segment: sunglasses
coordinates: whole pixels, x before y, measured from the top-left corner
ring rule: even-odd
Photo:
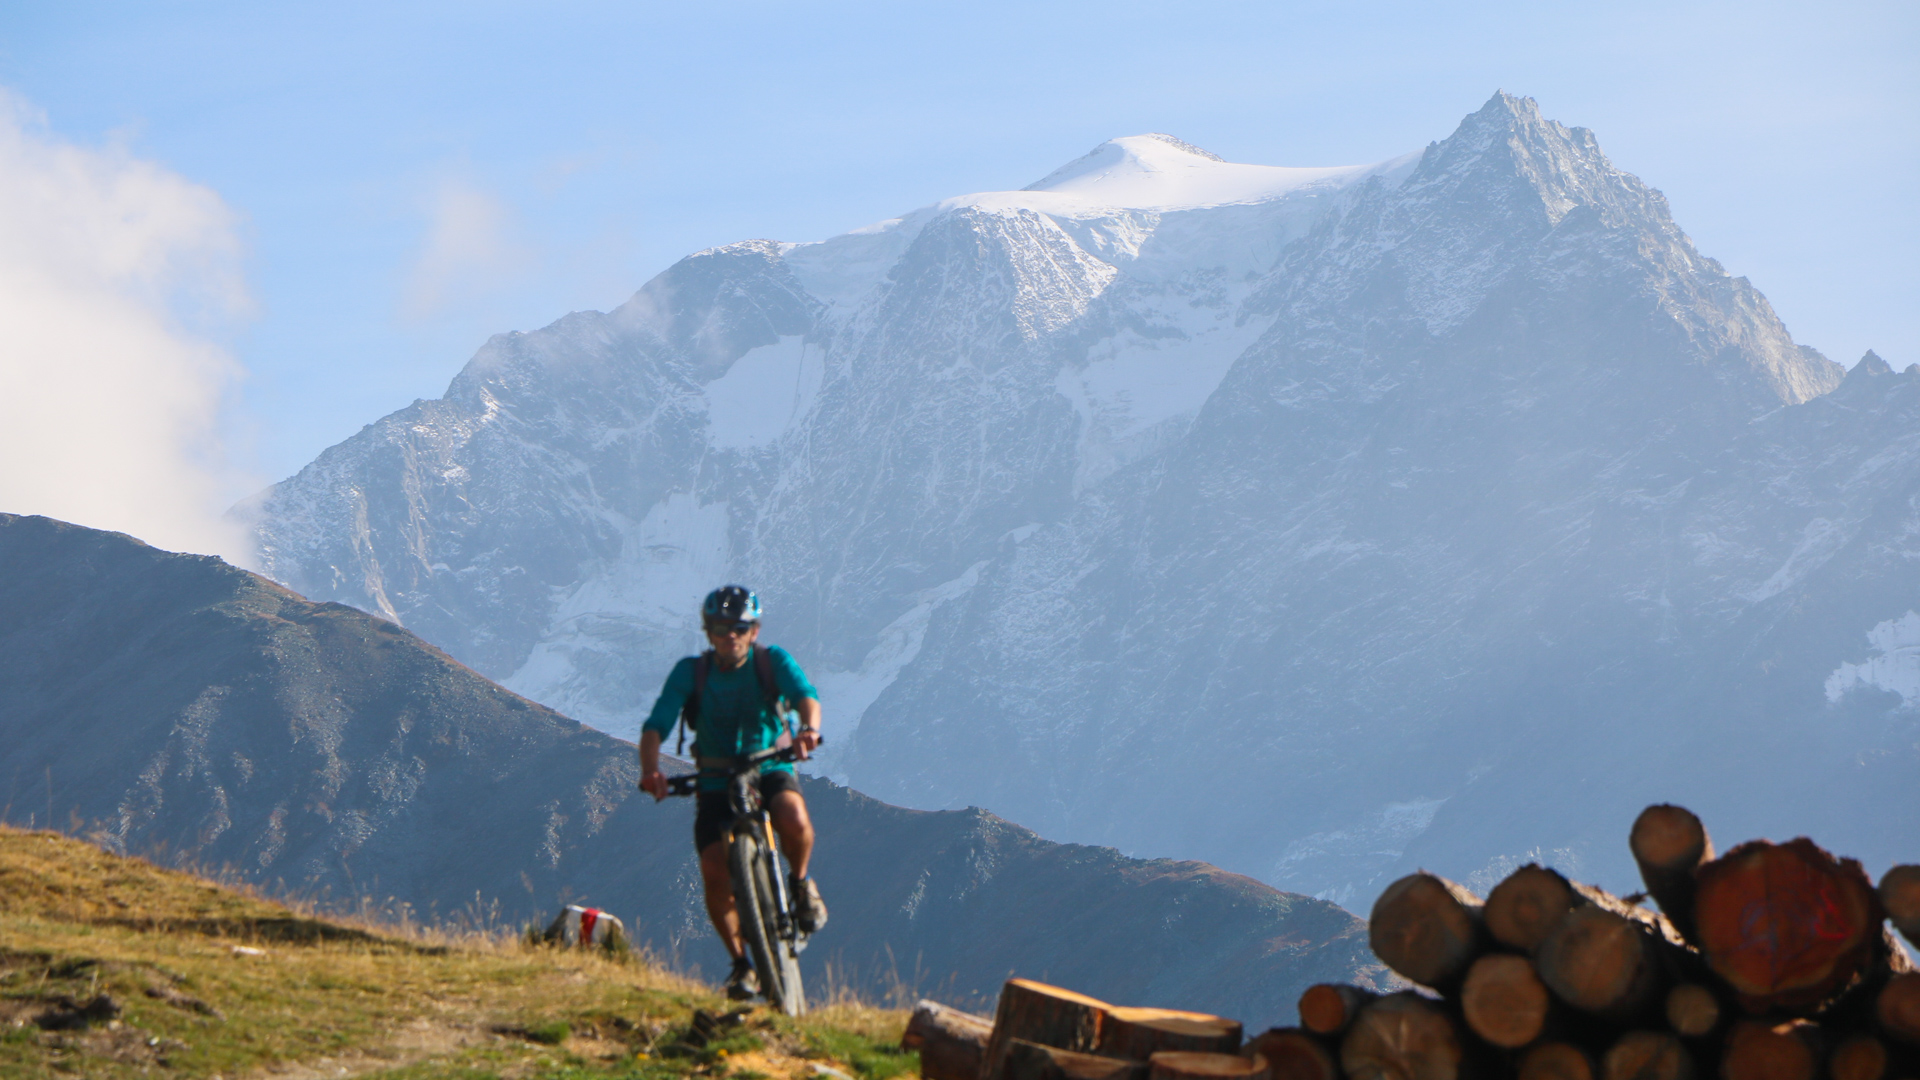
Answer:
[[[732,636],[744,636],[751,632],[758,624],[754,623],[741,623],[730,625],[715,623],[708,623],[705,628],[705,632],[711,636],[725,635]]]

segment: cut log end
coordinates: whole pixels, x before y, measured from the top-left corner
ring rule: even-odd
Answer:
[[[1885,1080],[1890,1063],[1890,1057],[1886,1045],[1879,1039],[1869,1035],[1857,1035],[1842,1042],[1835,1050],[1828,1061],[1828,1074],[1831,1080]]]
[[[1595,906],[1584,906],[1566,916],[1542,944],[1538,958],[1538,973],[1549,988],[1574,1007],[1594,1014],[1619,1019],[1630,1018],[1650,1009],[1663,988],[1653,937],[1645,925]]]
[[[1303,993],[1298,1004],[1301,1026],[1309,1031],[1326,1036],[1338,1036],[1348,1028],[1364,1006],[1377,998],[1377,994],[1359,987],[1343,984],[1316,984]]]
[[[1469,1027],[1489,1043],[1507,1049],[1517,1049],[1535,1041],[1546,1027],[1550,995],[1526,957],[1495,953],[1476,960],[1467,974],[1461,997],[1462,1012]]]
[[[1909,972],[1893,976],[1880,991],[1875,1004],[1875,1018],[1881,1029],[1895,1038],[1914,1046],[1920,1046],[1920,973]]]
[[[1267,1060],[1257,1055],[1246,1057],[1240,1055],[1191,1051],[1162,1051],[1151,1056],[1150,1063],[1150,1080],[1267,1080],[1270,1074]]]
[[[1272,1080],[1340,1080],[1340,1072],[1336,1058],[1326,1042],[1310,1033],[1299,1029],[1275,1028],[1249,1041],[1241,1052],[1247,1057],[1258,1056],[1267,1060]]]
[[[1723,1017],[1721,1002],[1708,987],[1692,983],[1684,983],[1674,987],[1668,992],[1665,1003],[1665,1013],[1670,1026],[1680,1035],[1691,1038],[1700,1038],[1711,1034],[1719,1025]]]
[[[1341,1043],[1340,1062],[1349,1080],[1455,1080],[1460,1075],[1464,1055],[1463,1042],[1452,1020],[1437,1004],[1410,993],[1400,993],[1381,998],[1365,1007]]]
[[[1490,892],[1484,908],[1485,925],[1492,937],[1501,944],[1530,953],[1535,951],[1558,922],[1579,903],[1579,896],[1565,878],[1553,870],[1532,863],[1513,872]]]
[[[1710,838],[1699,818],[1684,808],[1667,803],[1646,807],[1636,820],[1630,833],[1630,847],[1637,863],[1665,870],[1683,870],[1689,872],[1714,857]]]
[[[1422,872],[1402,878],[1388,887],[1374,904],[1369,921],[1370,944],[1376,956],[1394,970],[1417,983],[1439,987],[1458,982],[1481,947],[1480,902],[1465,889],[1445,879]]]
[[[1791,1023],[1774,1026],[1752,1021],[1742,1021],[1729,1034],[1723,1049],[1721,1064],[1721,1080],[1816,1080],[1820,1071],[1821,1061],[1817,1041],[1817,1030],[1811,1024]]]
[[[1527,1050],[1520,1058],[1517,1069],[1517,1080],[1598,1080],[1598,1072],[1592,1059],[1582,1050],[1573,1044],[1555,1041],[1542,1043]]]
[[[1883,877],[1878,890],[1880,900],[1888,916],[1903,935],[1916,946],[1920,946],[1920,865],[1900,865],[1892,868]]]
[[[1857,861],[1836,859],[1803,837],[1785,844],[1757,841],[1742,845],[1698,871],[1693,915],[1700,948],[1712,970],[1738,994],[1749,1012],[1810,1009],[1821,1004],[1849,982],[1874,954],[1881,933],[1879,900]]]
[[[1697,1071],[1691,1055],[1677,1037],[1665,1032],[1633,1031],[1622,1036],[1607,1050],[1602,1063],[1602,1080],[1694,1080]]]

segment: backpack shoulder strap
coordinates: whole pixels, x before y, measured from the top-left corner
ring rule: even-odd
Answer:
[[[697,728],[701,701],[714,655],[711,649],[694,658],[693,687],[683,704],[676,755],[684,756],[686,732],[691,728]]]
[[[784,716],[784,710],[781,705],[782,696],[777,684],[770,647],[764,647],[756,645],[754,649],[753,662],[757,680],[768,709],[778,716]]]

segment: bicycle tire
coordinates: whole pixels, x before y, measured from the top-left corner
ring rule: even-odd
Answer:
[[[760,840],[749,832],[742,831],[735,834],[729,849],[729,867],[740,932],[752,960],[762,993],[769,1002],[781,1008],[784,995],[778,983],[779,976],[775,948],[776,939],[765,920],[765,909],[757,894]]]
[[[762,925],[770,929],[768,939],[773,955],[772,966],[776,973],[775,983],[779,986],[779,999],[768,998],[787,1015],[797,1017],[805,1013],[806,1007],[795,943],[779,931],[780,922],[775,901],[775,883],[768,875],[779,872],[778,857],[770,847],[761,845],[755,859],[755,891],[761,904]]]

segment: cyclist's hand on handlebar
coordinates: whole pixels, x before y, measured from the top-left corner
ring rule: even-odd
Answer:
[[[657,802],[663,800],[669,794],[667,777],[658,770],[643,774],[639,783],[640,789],[653,796]]]
[[[817,749],[822,743],[822,737],[817,730],[809,728],[801,728],[795,737],[793,745],[795,750],[794,756],[796,760],[806,760],[813,750]]]

